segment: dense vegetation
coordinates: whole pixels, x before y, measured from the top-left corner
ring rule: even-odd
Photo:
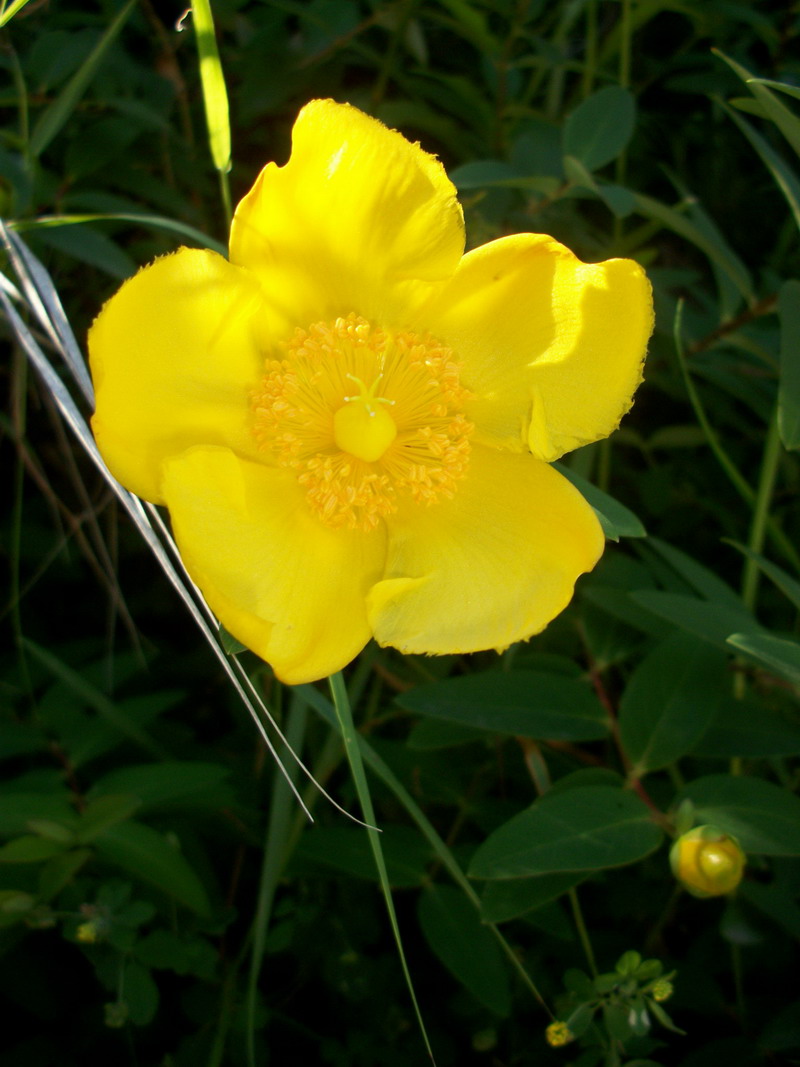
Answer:
[[[800,116],[800,10],[785,0],[214,0],[212,14],[230,105],[233,169],[218,176],[210,148],[192,15],[146,0],[49,3],[4,3],[0,203],[7,230],[3,445],[4,642],[0,715],[0,930],[3,1067],[104,1063],[183,1067],[296,1063],[387,1067],[426,1062],[425,1033],[438,1064],[706,1067],[800,1062],[797,940],[800,935],[800,461]],[[352,102],[440,156],[461,192],[470,245],[524,230],[553,234],[587,262],[627,255],[647,267],[658,316],[637,404],[613,438],[565,457],[564,467],[601,514],[611,543],[567,610],[541,635],[504,653],[424,659],[370,646],[346,674],[407,962],[425,1028],[416,1019],[366,833],[308,784],[275,741],[316,822],[309,823],[264,744],[231,678],[247,677],[277,720],[320,784],[354,815],[364,788],[349,771],[327,686],[281,687],[265,665],[221,635],[231,674],[208,646],[142,536],[156,515],[131,518],[62,418],[70,397],[86,418],[88,403],[62,355],[74,352],[52,296],[57,291],[79,344],[103,301],[139,266],[181,244],[224,248],[228,213],[267,160],[286,161],[292,122],[303,103],[323,95]],[[737,891],[700,899],[680,888],[669,867],[669,839],[698,824],[737,839],[748,865]],[[30,367],[31,345],[58,370],[48,381]],[[23,259],[27,246],[53,281]],[[203,38],[207,72],[217,53]]]

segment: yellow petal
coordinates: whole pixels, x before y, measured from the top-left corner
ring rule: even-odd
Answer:
[[[277,676],[290,685],[313,681],[341,669],[356,656],[371,636],[365,605],[366,592],[382,572],[385,559],[385,534],[381,529],[367,533],[328,529],[311,516],[294,473],[243,461],[227,449],[198,447],[165,462],[164,493],[176,539],[189,573],[226,629],[273,666]]]
[[[255,339],[254,317],[264,301],[258,285],[250,275],[212,252],[186,249],[159,259],[135,275],[105,304],[89,333],[89,355],[97,397],[93,428],[100,450],[117,479],[143,498],[161,503],[160,480],[162,459],[196,444],[224,444],[245,455],[256,455],[256,444],[251,432],[249,394],[262,372],[263,360]]]
[[[316,100],[302,110],[294,126],[291,157],[285,166],[267,165],[237,209],[231,231],[230,260],[258,273],[266,290],[288,318],[300,326],[354,312],[387,325],[404,326],[408,308],[430,294],[431,284],[451,276],[464,249],[463,218],[454,187],[437,159],[357,109],[328,100]]]
[[[369,618],[377,641],[406,652],[441,654],[501,648],[542,630],[570,601],[577,576],[593,567],[602,553],[604,542],[601,528],[591,508],[566,479],[533,456],[477,446],[473,447],[469,472],[452,499],[428,508],[407,508],[391,518],[386,576],[368,595]]]
[[[591,265],[582,263],[566,248],[545,235],[521,234],[494,241],[467,254],[450,285],[427,312],[426,327],[452,347],[463,361],[462,381],[476,395],[467,412],[476,424],[477,438],[508,449],[526,447],[548,463],[569,450],[610,435],[632,403],[633,394],[642,377],[642,364],[653,321],[651,289],[643,269],[633,261],[619,259]]]

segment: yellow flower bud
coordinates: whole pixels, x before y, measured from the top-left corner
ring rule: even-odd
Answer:
[[[668,979],[662,978],[654,982],[651,992],[652,997],[655,1001],[660,1003],[665,1001],[673,994],[673,985]]]
[[[79,925],[76,931],[76,937],[79,942],[89,944],[95,943],[98,939],[98,930],[96,924],[92,920]]]
[[[735,890],[743,876],[746,857],[736,838],[712,826],[706,825],[691,830],[677,839],[670,852],[670,863],[674,875],[691,894],[700,898],[729,894]]]
[[[565,1022],[556,1020],[547,1027],[546,1032],[546,1039],[549,1045],[553,1047],[560,1047],[565,1045],[574,1039],[574,1036]]]

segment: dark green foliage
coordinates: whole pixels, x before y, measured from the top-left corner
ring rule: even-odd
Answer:
[[[800,937],[800,281],[800,74],[797,8],[783,2],[562,0],[215,0],[212,7],[231,106],[234,204],[266,161],[287,159],[293,116],[309,98],[330,95],[368,110],[442,157],[462,195],[471,246],[519,229],[551,233],[587,260],[632,255],[649,268],[658,315],[642,388],[615,438],[566,457],[560,467],[595,507],[611,545],[566,612],[541,635],[503,653],[426,660],[370,647],[347,676],[408,962],[437,1064],[703,1067],[800,1063],[797,942]],[[317,823],[309,825],[229,683],[118,504],[59,422],[51,397],[15,346],[3,370],[9,397],[3,416],[4,653],[0,661],[0,926],[3,1067],[112,1063],[143,1067],[311,1064],[401,1067],[426,1060],[382,901],[367,835],[311,788],[277,745]],[[48,268],[78,339],[121,278],[182,242],[224,250],[228,227],[208,144],[195,39],[164,5],[100,1],[4,6],[0,212]],[[318,781],[349,811],[358,807],[325,687],[285,690],[227,634],[222,646],[245,669]],[[744,880],[733,897],[698,900],[678,890],[667,861],[667,839],[703,823],[735,836],[749,856]],[[567,1025],[575,1043],[548,1045],[544,1031],[554,1017]]]

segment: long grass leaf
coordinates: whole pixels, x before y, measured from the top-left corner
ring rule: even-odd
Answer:
[[[796,153],[800,156],[800,119],[781,102],[760,80],[756,78],[743,66],[721,52],[715,49],[716,54],[746,83],[755,98],[762,106],[767,115],[776,125]]]
[[[64,125],[72,113],[89,85],[106,53],[135,7],[136,0],[129,0],[105,31],[95,47],[58,96],[42,114],[32,132],[30,144],[30,152],[33,158],[38,158]]]
[[[215,168],[221,173],[227,173],[231,165],[231,140],[228,97],[216,39],[210,0],[192,0],[194,24],[200,63],[200,73],[211,155]]]
[[[696,246],[707,255],[709,259],[723,271],[750,305],[755,302],[755,295],[749,275],[735,256],[726,247],[711,239],[678,209],[667,205],[655,199],[640,193],[633,193],[636,211],[647,218],[655,219]]]
[[[792,170],[782,158],[751,124],[721,100],[720,103],[749,141],[773,176],[776,184],[786,199],[800,229],[800,181]]]
[[[441,864],[476,909],[480,911],[480,899],[454,855],[413,797],[394,773],[363,736],[357,734],[357,741],[364,761],[372,771],[397,798],[411,819],[415,822]],[[520,961],[515,951],[495,924],[488,924],[510,964],[537,1001],[549,1012],[543,997]],[[334,708],[321,692],[309,684],[296,687],[310,707],[334,729],[338,725]]]
[[[178,234],[203,248],[207,248],[224,256],[228,253],[225,245],[188,224],[164,216],[134,213],[102,213],[100,214],[85,214],[41,216],[8,223],[9,228],[19,232],[68,225],[78,225],[93,222],[124,222],[144,227],[148,227]]]
[[[329,679],[336,715],[346,754],[364,818],[368,825],[367,834],[378,874],[400,962],[423,1041],[431,1061],[435,1062],[405,953],[380,838],[380,832],[375,825],[375,815],[359,742],[359,736],[354,724],[349,699],[342,674],[338,672]]]
[[[291,796],[285,777],[276,774],[273,784],[253,929],[253,938],[246,996],[246,1047],[249,1067],[257,1067],[255,1047],[257,988],[265,951],[266,942],[275,894],[288,857],[290,843],[292,815]],[[289,708],[287,733],[287,740],[293,752],[301,749],[305,733],[307,717],[307,705],[298,694],[293,694]],[[296,782],[296,766],[288,771],[290,778]]]
[[[42,328],[49,337],[54,346],[62,355],[81,392],[91,406],[94,402],[93,386],[83,357],[56,290],[46,270],[21,239],[0,221],[0,232],[30,307]]]
[[[0,28],[4,27],[30,0],[14,0],[8,7],[4,7],[0,14]]]

